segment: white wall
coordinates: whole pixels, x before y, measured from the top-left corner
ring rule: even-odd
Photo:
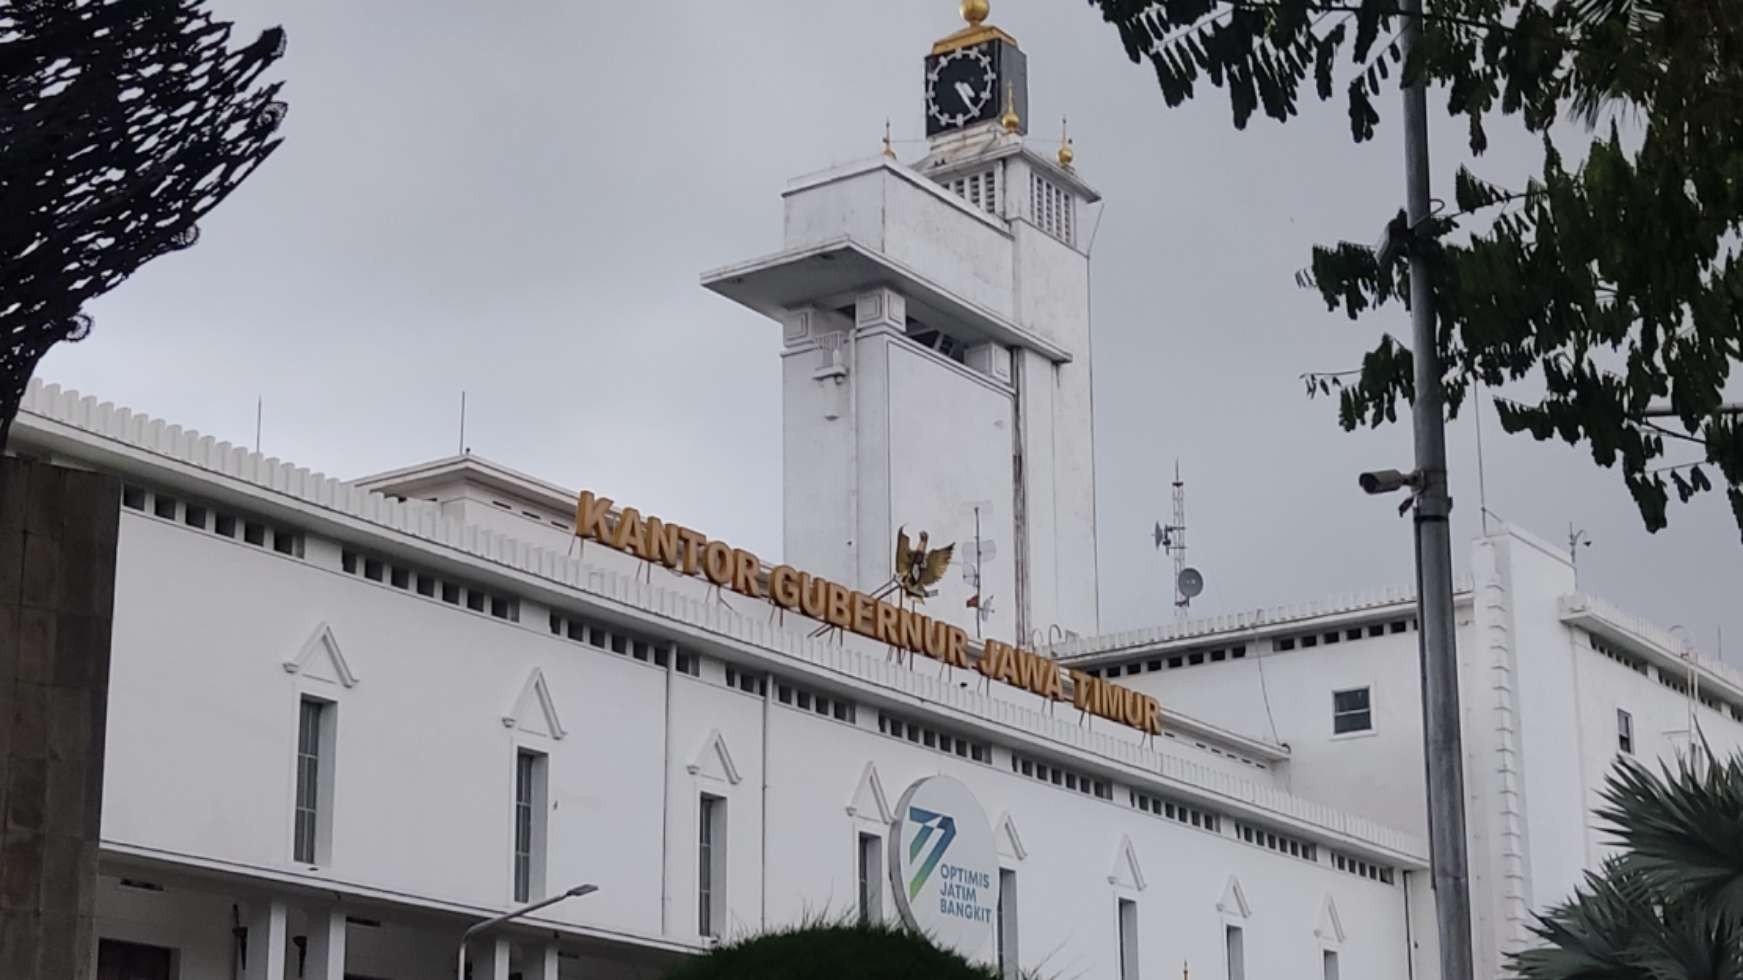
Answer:
[[[1053,619],[1037,614],[1035,625],[1044,628],[1055,621],[1066,630],[1089,636],[1100,631],[1097,581],[1092,377],[1093,347],[1091,340],[1088,261],[1083,255],[1027,223],[1018,222],[1014,230],[1020,322],[1072,352],[1070,363],[1047,364],[1028,357],[1023,390],[1031,420],[1045,410],[1050,416],[1050,442],[1035,444],[1029,452],[1032,500],[1045,482],[1050,513],[1045,516],[1052,529],[1053,565],[1038,565],[1032,579],[1038,592],[1050,593]],[[1031,509],[1032,520],[1040,520],[1039,505]]]
[[[513,762],[517,745],[548,752],[550,781],[548,887],[595,881],[602,893],[549,910],[551,920],[652,937],[695,939],[697,795],[706,791],[728,800],[726,897],[729,934],[790,922],[807,912],[852,908],[854,835],[866,824],[845,812],[867,763],[876,763],[888,803],[920,775],[950,771],[968,783],[994,818],[1010,813],[1029,856],[1020,862],[1024,964],[1106,977],[1111,969],[1114,900],[1122,887],[1139,900],[1146,974],[1169,975],[1179,959],[1214,972],[1224,913],[1217,910],[1231,875],[1240,880],[1252,912],[1246,941],[1252,976],[1284,975],[1318,962],[1323,901],[1334,898],[1343,928],[1343,976],[1381,980],[1399,975],[1404,955],[1402,891],[1237,841],[1230,826],[1214,835],[1134,811],[1121,787],[1105,802],[1014,774],[1002,748],[986,766],[879,735],[876,710],[863,704],[852,726],[716,686],[717,663],[696,680],[549,635],[539,614],[514,625],[338,572],[333,543],[309,541],[309,560],[291,559],[127,510],[122,518],[103,831],[105,842],[292,877],[316,888],[354,886],[482,909],[509,905]],[[337,702],[332,860],[313,870],[290,861],[296,705],[306,691]],[[534,667],[542,670],[568,736],[547,738],[535,704],[522,704],[519,727],[503,726]],[[295,675],[283,669],[324,621],[358,682],[346,689],[322,652]],[[222,935],[171,935],[160,922],[153,933],[222,957]],[[194,928],[217,913],[177,907],[175,929]],[[1116,858],[1129,835],[1146,887]],[[130,905],[114,902],[105,917],[125,930]],[[769,817],[759,820],[766,782]]]
[[[1158,697],[1165,706],[1250,737],[1278,740],[1289,747],[1290,760],[1277,766],[1278,778],[1293,794],[1330,805],[1349,806],[1358,801],[1363,814],[1385,825],[1426,836],[1417,632],[1391,633],[1390,623],[1415,617],[1401,611],[1388,618],[1368,621],[1326,621],[1291,632],[1291,636],[1311,633],[1318,638],[1313,648],[1276,651],[1270,638],[1235,640],[1245,645],[1246,657],[1120,677],[1120,682]],[[1339,735],[1333,732],[1333,692],[1369,687],[1373,730]],[[1387,624],[1383,637],[1367,638],[1367,622]],[[1364,638],[1350,642],[1346,630],[1360,628]],[[1204,647],[1227,650],[1234,644],[1219,641]],[[1338,644],[1323,644],[1325,634],[1338,634]]]
[[[992,220],[909,169],[874,161],[795,181],[795,188],[785,193],[784,246],[793,250],[848,237],[920,273],[950,293],[1007,317],[1013,314],[1011,237]]]
[[[542,622],[525,628],[124,511],[119,556],[103,821],[103,839],[271,870],[297,872],[458,902],[497,905],[508,900],[515,734],[502,726],[533,667],[541,668],[559,703],[568,738],[548,745],[552,798],[549,881],[594,880],[610,892],[610,902],[568,903],[552,915],[627,929],[647,929],[658,921],[659,891],[660,827],[645,815],[660,812],[661,745],[658,728],[640,720],[662,717],[664,672],[622,657],[591,655],[580,646],[541,634]],[[305,691],[338,702],[332,866],[310,871],[290,861],[297,702]],[[284,671],[322,621],[328,624],[359,682],[351,689]]]
[[[1590,636],[1581,630],[1571,629],[1569,640],[1577,655],[1580,739],[1582,746],[1581,781],[1587,813],[1602,803],[1600,795],[1621,754],[1619,749],[1617,709],[1629,711],[1633,719],[1635,759],[1655,769],[1660,759],[1672,762],[1688,748],[1689,697],[1658,682],[1659,670],[1652,669],[1645,676],[1594,650]],[[1743,751],[1743,724],[1698,702],[1692,707],[1699,738],[1704,737],[1721,757]],[[1610,838],[1588,820],[1583,842],[1587,862],[1593,865],[1615,849]]]
[[[862,825],[845,812],[867,763],[875,766],[891,806],[914,780],[942,772],[966,783],[998,826],[1008,813],[1028,856],[1017,861],[1001,837],[1002,864],[1018,872],[1020,956],[1023,967],[1043,975],[1106,977],[1115,976],[1115,902],[1122,895],[1138,900],[1144,976],[1171,977],[1186,960],[1194,976],[1221,977],[1223,913],[1217,909],[1232,876],[1239,880],[1251,909],[1246,939],[1249,977],[1314,976],[1322,949],[1316,932],[1327,896],[1332,897],[1347,936],[1340,949],[1344,977],[1390,980],[1404,974],[1403,890],[1349,875],[1135,811],[1121,791],[1112,802],[1067,792],[1012,773],[1005,758],[984,766],[777,707],[771,710],[771,739],[783,767],[819,775],[808,783],[779,779],[770,787],[770,919],[850,912],[855,902],[854,843]],[[1129,835],[1146,887],[1110,884],[1109,876],[1130,874],[1119,863],[1121,842]]]
[[[884,548],[879,574],[889,576],[896,532],[904,525],[912,540],[922,530],[929,532],[931,548],[955,543],[952,567],[923,607],[927,615],[963,627],[970,637],[976,636],[975,611],[965,605],[975,590],[962,572],[973,565],[974,502],[987,502],[993,506],[981,519],[982,534],[997,545],[993,559],[983,560],[984,594],[994,598],[994,615],[979,627],[981,635],[1014,640],[1015,614],[1012,507],[1012,401],[1008,392],[956,364],[924,352],[896,337],[877,337],[875,348],[888,378],[887,426],[889,443],[880,458],[888,468],[890,483],[886,524],[867,544]]]
[[[853,323],[831,311],[811,310],[811,331],[796,349],[784,350],[782,363],[783,395],[783,561],[803,570],[857,587],[854,446],[857,418],[853,407],[866,383],[863,371],[853,360],[854,350],[845,348],[841,355],[847,375],[819,381],[815,376],[821,363],[819,349],[809,342],[818,335],[847,335]]]

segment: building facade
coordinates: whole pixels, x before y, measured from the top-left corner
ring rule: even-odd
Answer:
[[[904,790],[928,776],[953,776],[984,809],[999,857],[997,918],[974,954],[1009,976],[1432,979],[1437,961],[1426,856],[1413,602],[1404,594],[1103,637],[1097,626],[1088,282],[1083,210],[1097,199],[1063,146],[1039,153],[1026,137],[1027,69],[1020,47],[971,2],[969,26],[935,44],[926,65],[929,154],[908,164],[887,156],[793,182],[780,252],[705,274],[703,286],[768,315],[781,330],[785,487],[782,564],[725,547],[721,577],[698,542],[684,562],[649,560],[667,524],[469,455],[343,482],[57,386],[32,384],[14,435],[15,452],[122,478],[97,954],[103,980],[388,980],[454,976],[460,935],[473,923],[588,883],[598,892],[559,902],[474,940],[466,969],[479,980],[652,977],[716,943],[821,916],[895,918],[889,855]],[[1695,729],[1729,747],[1743,716],[1743,680],[1575,588],[1565,554],[1506,529],[1474,543],[1475,574],[1458,603],[1476,938],[1486,976],[1522,941],[1529,912],[1562,897],[1605,850],[1585,816],[1615,756],[1676,753]],[[962,636],[961,656],[900,649],[868,597],[866,621],[779,602],[780,582],[797,575],[903,605],[892,631],[922,612],[940,637]],[[922,560],[907,593],[892,543],[955,544],[940,571]],[[1088,691],[1160,703],[1150,720],[1085,703]]]

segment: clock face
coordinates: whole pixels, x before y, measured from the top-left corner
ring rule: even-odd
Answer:
[[[980,47],[959,49],[940,56],[927,73],[927,111],[933,122],[940,128],[958,128],[988,118],[988,108],[996,106],[997,75],[992,57],[984,45]]]

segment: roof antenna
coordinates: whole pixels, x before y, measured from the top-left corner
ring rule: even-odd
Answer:
[[[1172,487],[1173,518],[1171,524],[1164,526],[1157,522],[1153,534],[1154,547],[1165,550],[1173,557],[1174,571],[1174,602],[1177,620],[1185,620],[1188,616],[1191,601],[1203,592],[1204,584],[1203,576],[1197,569],[1186,566],[1186,549],[1185,486],[1177,459]]]
[[[257,414],[256,437],[254,450],[257,455],[259,454],[261,445],[261,435],[263,419],[263,396],[257,396]]]
[[[460,455],[467,455],[467,450],[465,440],[466,404],[466,393],[463,389],[461,393],[459,427],[459,451]]]

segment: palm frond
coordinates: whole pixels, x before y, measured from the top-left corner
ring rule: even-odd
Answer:
[[[1622,867],[1620,860],[1613,860],[1596,872],[1587,872],[1585,885],[1577,890],[1573,899],[1542,914],[1531,929],[1545,945],[1517,954],[1511,962],[1516,975],[1524,980],[1563,980],[1570,977],[1585,980],[1639,980],[1636,952],[1649,934],[1663,927],[1653,915],[1645,882]]]
[[[1628,851],[1627,866],[1667,901],[1704,907],[1720,920],[1734,927],[1743,926],[1743,756],[1721,761],[1708,750],[1680,758],[1673,768],[1665,763],[1658,774],[1631,760],[1619,763],[1601,794],[1604,803],[1595,811],[1605,830]]]

